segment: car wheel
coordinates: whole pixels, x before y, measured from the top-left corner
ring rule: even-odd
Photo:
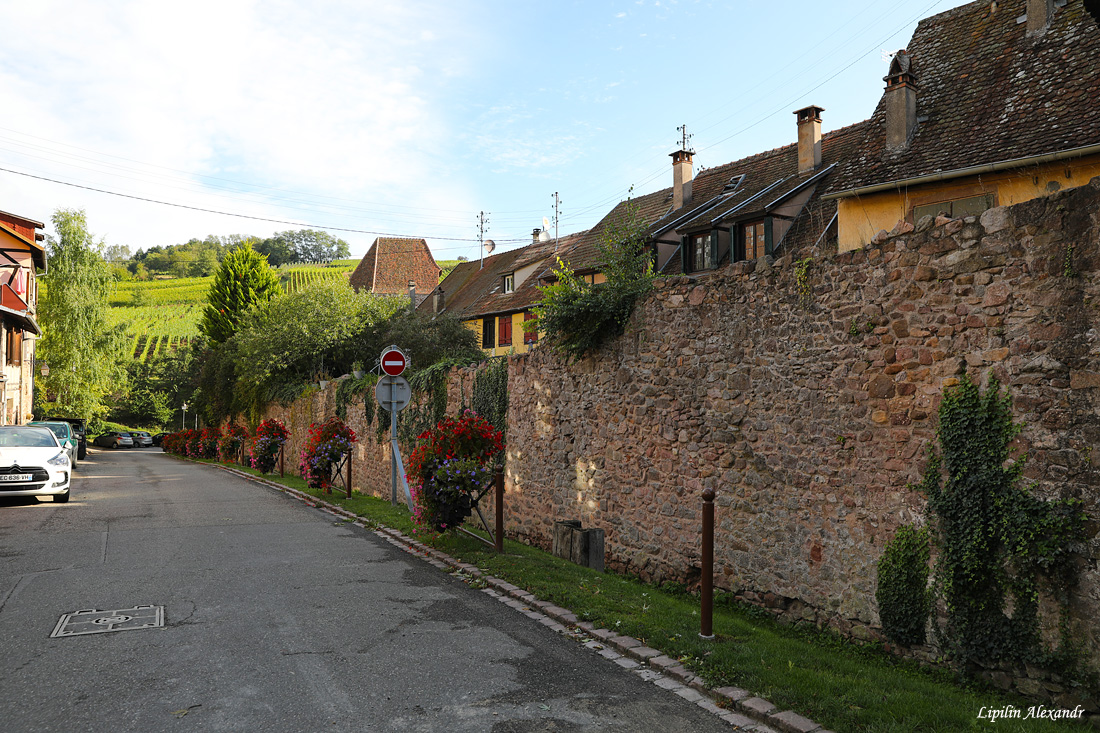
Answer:
[[[70,493],[71,492],[67,491],[63,494],[53,496],[53,503],[67,503],[70,497]]]

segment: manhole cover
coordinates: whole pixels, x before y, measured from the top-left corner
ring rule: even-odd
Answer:
[[[164,615],[163,606],[146,605],[114,610],[82,610],[62,616],[50,636],[52,638],[69,636],[158,627],[164,627]]]

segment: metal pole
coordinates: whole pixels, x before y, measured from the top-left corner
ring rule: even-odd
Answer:
[[[494,536],[495,544],[495,548],[498,553],[503,553],[504,529],[504,476],[502,467],[498,467],[495,472],[494,476],[495,492],[495,531]]]
[[[284,462],[284,456],[285,446],[281,444],[279,451],[279,463],[280,477],[285,477]]]
[[[391,379],[390,386],[390,399],[389,406],[391,414],[391,505],[397,506],[397,482],[398,478],[397,459],[396,451],[397,431],[396,391],[397,387],[396,379]]]
[[[715,491],[711,487],[703,490],[702,535],[702,552],[701,605],[700,636],[705,639],[713,639],[713,552],[714,530],[714,505]]]
[[[352,496],[352,465],[353,453],[349,451],[347,461],[347,473],[346,496],[349,500]]]

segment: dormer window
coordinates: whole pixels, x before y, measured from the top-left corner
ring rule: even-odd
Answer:
[[[511,293],[515,291],[515,273],[511,273],[504,276],[503,285],[503,293]]]

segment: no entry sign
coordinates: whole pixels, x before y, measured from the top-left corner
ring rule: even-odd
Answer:
[[[395,347],[390,347],[383,351],[380,361],[382,371],[386,374],[392,376],[398,376],[407,368],[407,358],[400,350]]]

